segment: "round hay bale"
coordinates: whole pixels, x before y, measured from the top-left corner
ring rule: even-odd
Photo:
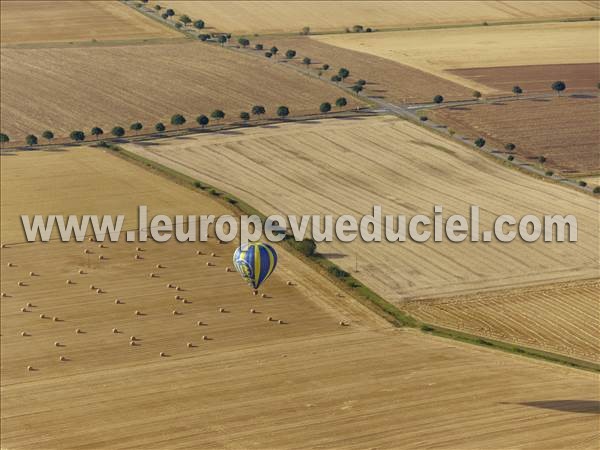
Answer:
[[[17,286],[24,286],[24,282],[20,281],[18,281],[17,284]]]
[[[89,287],[90,291],[91,290],[97,289],[96,288],[92,283]]]
[[[176,291],[182,291],[182,288],[180,286],[176,286]]]
[[[278,324],[284,324],[284,321],[282,320],[278,320]]]
[[[211,267],[209,266],[213,266],[213,263],[210,262],[206,262],[206,266]]]
[[[84,274],[84,271],[81,269],[79,269],[78,272],[79,275]]]
[[[137,340],[135,336],[130,336],[130,341],[136,341]]]
[[[31,277],[35,276],[35,273],[32,271],[30,271],[29,273],[29,277],[30,275]]]
[[[33,367],[28,365],[27,368],[28,371],[33,371]]]
[[[6,244],[1,244],[0,248],[4,249],[7,248]]]
[[[129,344],[131,346],[135,346],[137,345],[135,341],[130,341]]]
[[[64,362],[65,360],[66,362],[66,358],[63,356],[61,356],[60,355],[59,360]]]
[[[187,348],[192,348],[193,346],[193,344],[189,342],[187,344]]]
[[[57,340],[55,343],[54,341],[54,346],[57,347],[61,346],[60,345],[60,344]]]
[[[273,320],[274,319],[270,316],[268,316],[267,319],[269,322]]]
[[[155,273],[151,272],[149,275],[150,278],[154,278],[155,277]]]
[[[27,309],[25,308],[21,308],[20,311],[23,312],[27,312]]]
[[[257,290],[253,290],[252,295],[257,296],[258,295],[258,291]]]
[[[201,326],[203,324],[202,321],[197,321],[196,324],[197,326]]]
[[[140,248],[142,247],[137,246],[139,247],[136,247],[136,251],[138,251],[138,252],[143,250]]]
[[[253,307],[251,310],[250,308],[250,313],[252,313],[252,314],[256,313],[256,311]]]
[[[203,254],[202,251],[198,250],[196,251],[196,255],[202,255]]]
[[[182,303],[187,304],[188,302],[188,300],[184,298],[182,299]]]
[[[134,256],[135,261],[136,260],[140,260],[141,258],[141,256],[137,254]]]
[[[219,307],[219,312],[221,313],[225,312],[225,309],[221,307],[220,309]]]
[[[26,302],[26,307],[32,307],[33,306],[32,303],[28,302],[27,304]]]
[[[183,298],[179,295],[176,295],[174,296],[175,300],[180,300]]]
[[[96,288],[96,293],[99,294],[103,293],[102,292],[102,291],[99,287],[97,290]]]
[[[21,334],[21,336],[28,336],[28,333],[24,331],[22,331]]]
[[[90,250],[88,249],[84,249],[83,253],[85,254],[89,254],[90,252]]]
[[[94,242],[94,238],[93,237],[89,237],[88,240],[88,241],[93,242]]]
[[[294,284],[289,280],[286,282],[287,286],[291,286]]]
[[[170,283],[169,283],[165,286],[168,288],[173,288],[174,286]]]
[[[55,316],[51,319],[55,322],[57,322],[59,320],[58,317]]]
[[[216,257],[216,253],[212,252],[211,252],[210,256],[212,257]]]
[[[41,313],[43,314],[41,314],[38,316],[42,319],[45,319],[46,318],[45,314]]]
[[[99,260],[103,260],[104,258],[104,256],[103,255],[99,255],[98,258]]]
[[[160,352],[159,355],[161,357],[165,357],[165,353],[164,352]]]
[[[156,264],[155,268],[160,269],[164,267],[160,264]]]
[[[72,284],[72,281],[69,279],[67,279],[65,283],[68,285]]]
[[[267,298],[267,295],[264,293],[262,293],[261,296],[261,298]]]
[[[225,269],[226,273],[232,272],[231,268],[230,267],[226,267]]]
[[[115,299],[114,303],[117,304],[121,304],[121,301],[119,299]]]
[[[7,294],[5,292],[1,292],[0,295],[0,297],[7,297]]]
[[[104,246],[101,242],[99,245],[98,243],[98,248],[104,248]]]
[[[340,321],[339,324],[341,326],[345,326],[346,325],[344,321]]]
[[[9,262],[7,264],[8,267],[13,267],[13,263]]]
[[[112,328],[112,332],[113,334],[117,334],[118,332],[117,328]]]
[[[173,310],[172,313],[172,315],[177,315],[180,313],[176,310]]]
[[[135,314],[137,316],[141,315],[141,313],[138,309],[137,311],[136,309]]]
[[[76,330],[75,328],[75,333],[77,334],[81,334],[81,329],[77,328]]]
[[[203,335],[202,338],[202,340],[208,340],[208,337],[205,335]]]

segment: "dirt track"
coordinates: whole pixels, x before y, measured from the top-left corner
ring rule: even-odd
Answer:
[[[237,274],[224,272],[233,246],[216,244],[213,239],[207,244],[145,243],[137,253],[134,244],[108,243],[100,249],[95,242],[10,245],[2,251],[2,291],[9,295],[1,299],[2,446],[8,448],[159,447],[297,448],[300,442],[311,447],[362,448],[368,446],[426,448],[540,448],[594,448],[599,429],[594,411],[600,399],[595,375],[408,331],[396,331],[348,298],[335,296],[336,288],[281,250],[279,267],[265,288],[270,298],[254,298]],[[152,212],[221,214],[227,210],[203,194],[197,194],[97,150],[79,148],[61,152],[22,152],[2,155],[2,241],[14,242],[21,236],[15,217],[21,213],[75,212],[135,214],[136,205],[147,203]],[[165,286],[169,281],[181,285],[186,304],[173,298],[176,291]],[[286,320],[284,325],[265,320],[267,315]],[[88,287],[92,283],[105,290],[99,295]],[[137,346],[129,346],[129,336],[136,336]],[[351,324],[347,328],[337,325],[342,318]],[[285,280],[293,279],[296,286],[287,286]],[[90,256],[83,255],[82,248],[90,248]],[[215,268],[204,265],[213,259]],[[152,270],[159,278],[147,277]],[[229,313],[217,312],[220,305]]]

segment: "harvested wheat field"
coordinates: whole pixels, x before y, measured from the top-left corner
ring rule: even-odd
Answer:
[[[291,61],[286,61],[280,57],[279,62],[294,66],[303,72],[307,70],[302,61],[304,57],[309,57],[312,63],[310,67],[313,74],[322,71],[321,77],[328,81],[342,67],[349,69],[350,75],[344,82],[345,86],[350,86],[360,79],[368,81],[361,94],[371,97],[399,103],[412,103],[429,102],[436,94],[442,93],[447,100],[459,100],[471,98],[471,90],[459,84],[400,63],[384,58],[330,45],[304,36],[300,37],[266,38],[254,38],[251,42],[262,43],[265,48],[278,47],[283,54],[288,48],[297,51],[297,57]],[[327,64],[331,67],[325,71],[321,70],[323,64]]]
[[[422,300],[405,302],[402,306],[408,313],[422,321],[453,329],[508,342],[517,343],[544,350],[594,362],[600,362],[600,337],[598,333],[600,326],[600,281],[592,280],[549,285],[541,287],[508,290],[476,295],[452,297],[430,301]]]
[[[431,118],[473,139],[483,135],[493,145],[504,151],[504,145],[510,142],[516,145],[515,153],[517,157],[535,164],[540,156],[546,157],[545,166],[565,174],[574,173],[588,173],[600,170],[600,124],[598,120],[600,113],[600,101],[598,97],[586,95],[574,95],[568,97],[542,98],[527,100],[496,102],[474,105],[440,108],[427,113]]]
[[[453,69],[462,69],[530,65],[598,63],[600,52],[600,25],[594,21],[589,22],[530,24],[431,30],[402,31],[381,33],[343,34],[311,37],[329,44],[378,56],[402,63],[478,90],[485,94],[499,92],[484,84],[463,78],[448,70]]]
[[[564,81],[568,91],[596,91],[600,78],[600,64],[595,63],[587,64],[552,64],[540,65],[478,68],[449,70],[448,72],[484,85],[505,93],[512,92],[512,87],[519,85],[525,94],[538,93],[549,93],[553,82],[559,80]]]
[[[88,135],[92,127],[99,126],[107,133],[117,124],[128,130],[131,123],[140,121],[146,130],[153,131],[155,123],[162,121],[169,127],[172,114],[183,114],[187,119],[187,126],[198,126],[194,119],[201,114],[210,115],[213,110],[220,109],[226,113],[225,121],[239,121],[240,111],[250,111],[253,105],[260,104],[266,107],[268,117],[274,117],[277,105],[289,106],[291,115],[318,114],[320,104],[324,101],[332,102],[343,93],[337,88],[251,56],[223,49],[215,45],[197,42],[174,45],[155,45],[46,49],[6,49],[1,52],[1,75],[2,85],[1,112],[2,132],[8,134],[13,142],[18,142],[31,132],[39,136],[46,129],[52,130],[59,137],[68,136],[72,130],[84,130]],[[358,101],[349,101],[347,108],[358,106]],[[23,102],[25,97],[36,101]]]
[[[599,226],[598,201],[591,196],[537,180],[489,161],[477,152],[408,122],[391,117],[335,119],[244,130],[235,135],[217,134],[200,136],[184,141],[174,140],[126,145],[128,149],[225,190],[248,202],[264,214],[352,214],[356,217],[372,212],[373,205],[381,205],[384,214],[433,215],[433,205],[443,205],[445,218],[452,214],[462,214],[468,217],[470,205],[481,206],[480,231],[492,229],[492,220],[504,213],[519,218],[525,214],[574,214],[578,222],[578,243],[527,243],[517,240],[509,244],[496,242],[406,242],[366,244],[359,240],[349,243],[332,242],[319,244],[319,252],[330,256],[345,270],[354,272],[357,256],[359,272],[355,276],[388,300],[399,302],[408,298],[439,296],[489,288],[515,287],[542,282],[592,278],[600,276],[597,260]],[[269,174],[257,181],[255,173]]]
[[[228,210],[203,194],[197,194],[96,149],[79,148],[67,151],[3,153],[1,169],[3,250],[1,286],[6,295],[1,300],[2,448],[145,448],[222,447],[295,448],[299,444],[341,448],[377,446],[385,449],[401,445],[414,448],[540,448],[594,448],[599,431],[595,413],[600,397],[597,375],[441,339],[411,331],[396,330],[349,298],[335,296],[338,289],[281,249],[278,270],[265,286],[268,298],[253,297],[236,273],[225,272],[234,245],[215,243],[150,243],[98,242],[17,244],[21,235],[13,217],[21,213],[80,212],[135,214],[137,204],[147,204],[154,213],[224,213]]]
[[[167,38],[181,38],[180,34],[146,17],[118,1],[76,1],[2,0],[0,4],[0,40],[2,45],[35,44],[62,43],[89,41],[101,42],[119,40],[137,40]]]
[[[193,18],[201,18],[211,27],[221,31],[239,34],[248,33],[296,33],[308,26],[312,32],[334,31],[341,32],[358,24],[368,27],[381,28],[478,23],[482,22],[515,21],[556,18],[597,16],[599,12],[598,5],[593,2],[583,1],[572,2],[562,1],[541,3],[532,1],[510,1],[496,2],[474,1],[370,1],[366,2],[344,1],[202,1],[152,0],[148,5],[153,6],[157,3],[164,7],[172,7],[177,14],[186,14]]]

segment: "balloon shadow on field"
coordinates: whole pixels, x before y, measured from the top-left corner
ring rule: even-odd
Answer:
[[[600,401],[590,400],[553,400],[551,401],[537,401],[517,403],[519,405],[559,411],[568,412],[600,415]]]

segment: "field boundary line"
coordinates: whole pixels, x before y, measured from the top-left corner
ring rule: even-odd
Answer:
[[[499,350],[515,354],[583,370],[591,371],[600,373],[600,365],[585,361],[535,349],[449,329],[419,321],[386,300],[354,277],[320,254],[304,255],[295,245],[293,240],[285,239],[280,245],[285,245],[292,255],[311,267],[351,297],[398,328],[405,327],[419,329],[424,333]],[[266,216],[244,201],[222,190],[149,159],[136,154],[116,145],[105,145],[110,154],[142,167],[197,192],[206,191],[218,201],[222,202],[231,211],[250,215],[255,214],[264,220]]]

